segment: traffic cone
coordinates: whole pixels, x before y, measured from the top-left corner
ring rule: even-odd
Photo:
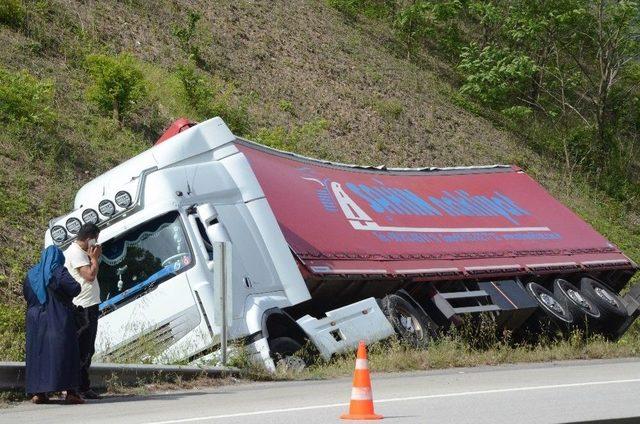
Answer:
[[[373,403],[370,377],[366,349],[364,341],[360,341],[357,354],[349,412],[341,415],[340,419],[361,420],[383,419],[382,415],[375,414]]]

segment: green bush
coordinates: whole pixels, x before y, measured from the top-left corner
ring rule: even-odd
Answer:
[[[202,19],[202,15],[199,12],[189,11],[186,25],[182,26],[174,25],[172,28],[172,34],[176,37],[181,48],[188,54],[190,58],[194,60],[198,63],[202,63],[202,58],[200,48],[195,39],[198,27],[198,22]]]
[[[404,110],[404,106],[400,101],[393,99],[381,99],[373,101],[372,105],[378,114],[384,118],[391,121],[396,120],[403,114]]]
[[[355,19],[359,12],[361,8],[363,1],[361,0],[327,0],[327,4],[340,12],[349,19]]]
[[[186,102],[193,112],[197,120],[204,120],[218,116],[222,118],[232,131],[238,135],[243,135],[248,132],[250,124],[249,116],[245,102],[236,95],[236,87],[231,83],[227,83],[218,78],[210,76],[190,65],[179,67],[177,73],[183,87]]]
[[[456,19],[463,8],[461,0],[449,0],[436,2],[425,0],[417,0],[398,10],[393,19],[393,25],[397,34],[406,44],[409,49],[413,48],[420,43],[429,40],[437,41],[446,50],[457,50],[459,42],[459,32]]]
[[[93,84],[88,91],[88,98],[96,104],[102,112],[113,115],[114,120],[122,123],[127,115],[138,109],[147,97],[147,88],[143,74],[136,59],[129,54],[122,54],[115,56],[99,54],[87,56],[86,61],[87,68],[93,80]]]
[[[23,4],[21,0],[2,0],[0,3],[0,23],[16,28],[20,27],[23,24],[26,12]]]
[[[502,114],[514,120],[520,121],[531,116],[533,112],[531,108],[524,106],[511,106],[513,107],[506,108],[501,111]]]
[[[30,156],[39,156],[43,153],[52,152],[61,143],[55,136],[55,125],[57,117],[53,110],[53,102],[55,91],[53,82],[49,80],[42,80],[35,77],[25,71],[13,72],[0,67],[0,119],[5,125],[3,129],[8,138],[21,148],[25,149]]]
[[[25,334],[25,320],[24,309],[16,306],[0,305],[0,361],[19,361],[24,360]]]
[[[287,112],[291,114],[294,114],[294,110],[293,103],[290,101],[285,99],[281,99],[278,103],[279,109],[285,112]]]
[[[0,117],[3,122],[20,126],[32,126],[36,125],[51,126],[55,117],[52,107],[54,92],[54,84],[49,80],[39,80],[25,71],[14,73],[0,67]]]
[[[507,104],[511,98],[519,93],[530,80],[537,68],[533,60],[524,54],[512,50],[491,45],[480,48],[477,43],[472,43],[462,49],[458,69],[465,73],[465,81],[460,90],[464,94],[470,95],[489,105],[498,106]]]

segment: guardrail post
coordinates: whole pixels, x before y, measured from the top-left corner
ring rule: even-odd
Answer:
[[[220,329],[221,339],[221,362],[224,367],[227,362],[228,329],[231,324],[233,314],[232,311],[232,286],[231,288],[232,276],[231,251],[232,247],[230,242],[223,242],[218,241],[213,242],[214,252],[214,270],[213,274],[214,285],[214,297],[216,304],[214,310],[214,325]]]

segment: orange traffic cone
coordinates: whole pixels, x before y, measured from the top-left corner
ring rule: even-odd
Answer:
[[[373,404],[371,385],[366,349],[364,341],[360,341],[357,355],[351,396],[349,412],[341,415],[341,419],[364,420],[383,419],[382,415],[375,414]]]

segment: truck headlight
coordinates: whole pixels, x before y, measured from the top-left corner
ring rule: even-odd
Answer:
[[[67,230],[70,234],[77,234],[80,229],[82,225],[82,224],[78,218],[72,217],[67,220],[65,225]],[[65,233],[65,237],[66,239],[66,235]]]
[[[99,210],[102,215],[106,217],[109,217],[115,214],[115,207],[113,203],[109,200],[102,200],[99,204]]]
[[[92,209],[87,209],[83,211],[82,216],[84,223],[91,223],[95,224],[98,223],[99,219],[98,215],[96,211]]]
[[[125,191],[120,191],[116,193],[115,197],[115,201],[118,206],[122,208],[127,208],[131,205],[132,201],[132,199],[129,193]]]
[[[53,227],[52,227],[50,231],[53,241],[57,244],[59,244],[65,241],[67,237],[67,233],[64,227],[60,226],[61,225],[57,225]]]

